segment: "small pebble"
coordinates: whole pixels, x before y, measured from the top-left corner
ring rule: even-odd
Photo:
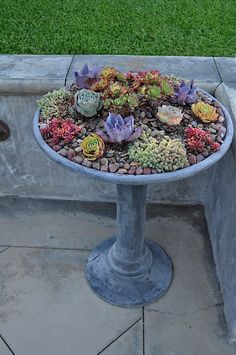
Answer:
[[[82,150],[82,147],[76,147],[75,150],[76,153],[82,152],[83,148]]]
[[[148,118],[144,118],[143,121],[144,124],[147,124],[149,122]]]
[[[54,145],[53,148],[54,151],[59,151],[61,148],[61,146],[59,145]]]
[[[68,159],[71,160],[72,160],[72,159],[75,155],[75,151],[74,150],[70,148],[68,151]]]
[[[108,165],[109,162],[107,158],[102,158],[101,160],[101,164],[104,165]]]
[[[197,127],[197,122],[196,121],[192,121],[191,124],[193,127]]]
[[[76,156],[72,158],[72,161],[80,164],[82,163],[83,159],[81,156]]]
[[[223,123],[225,119],[223,116],[219,116],[218,121],[218,122]]]
[[[120,169],[119,169],[117,173],[122,174],[127,174],[128,173],[126,169],[122,168]]]
[[[102,165],[98,162],[94,162],[96,163],[92,163],[92,167],[97,170],[100,170],[101,166]]]
[[[101,167],[101,171],[106,172],[108,172],[108,165],[102,165]]]
[[[77,148],[79,144],[76,142],[75,142],[72,144],[70,145],[74,148]]]
[[[130,164],[126,163],[124,165],[124,169],[129,170],[130,168]]]
[[[145,112],[141,112],[140,116],[143,120],[145,118],[146,114]]]
[[[92,166],[92,162],[86,159],[84,159],[82,163],[83,166],[90,168]]]
[[[191,165],[196,164],[197,161],[196,156],[192,155],[191,154],[188,158],[189,161]]]
[[[219,134],[216,138],[216,141],[219,143],[223,143],[223,141],[220,135]]]
[[[225,138],[224,137],[226,133],[226,128],[223,126],[219,129],[218,134],[221,138]]]
[[[65,149],[61,149],[59,152],[59,154],[63,156],[63,157],[67,157],[68,153],[69,152]]]
[[[157,172],[157,170],[153,168],[152,167],[151,172],[152,174],[156,174]]]
[[[203,159],[204,161],[204,156],[202,154],[198,154],[196,157],[196,159],[198,163],[202,161]]]
[[[82,128],[80,132],[82,135],[85,135],[87,132],[86,128]]]
[[[129,164],[132,166],[139,166],[139,163],[135,161],[133,161]]]
[[[151,174],[151,169],[149,167],[145,167],[143,170],[143,172],[146,176],[147,175]]]
[[[109,158],[113,157],[114,153],[114,151],[109,151],[107,152],[106,153],[106,157]]]
[[[109,170],[111,173],[115,173],[119,168],[119,164],[117,163],[113,163],[115,164],[110,164],[109,166]]]
[[[136,171],[136,167],[134,166],[133,166],[129,169],[128,174],[130,175],[134,175]]]
[[[136,170],[136,175],[142,175],[143,173],[143,168],[142,167],[138,167]]]

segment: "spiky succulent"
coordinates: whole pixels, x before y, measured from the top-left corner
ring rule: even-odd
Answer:
[[[178,125],[181,121],[183,117],[183,112],[178,108],[173,106],[169,106],[163,105],[160,107],[158,107],[158,111],[157,116],[162,123],[169,125]]]
[[[192,104],[197,100],[197,93],[196,89],[193,85],[193,80],[189,83],[185,83],[183,80],[180,84],[175,90],[174,94],[171,98],[171,102],[174,103],[176,103],[182,106],[186,105],[187,104],[191,105]]]
[[[203,102],[204,101],[200,101],[195,104],[192,104],[191,108],[196,117],[197,117],[202,121],[205,123],[217,122],[219,114],[216,112],[216,108],[207,103]]]
[[[104,127],[106,132],[100,131],[97,132],[103,139],[106,142],[112,143],[116,143],[120,144],[124,142],[130,142],[134,140],[140,136],[141,132],[141,128],[134,129],[134,118],[132,115],[123,119],[121,115],[117,115],[110,112],[104,124]]]
[[[186,150],[183,143],[177,139],[172,139],[167,136],[162,136],[161,133],[156,137],[151,137],[150,133],[143,131],[139,139],[133,143],[129,145],[128,152],[130,159],[138,162],[144,167],[148,167],[156,169],[159,173],[171,171],[174,171],[178,169],[183,168],[188,165]]]
[[[100,94],[90,90],[84,89],[78,91],[75,95],[75,104],[77,111],[86,117],[91,117],[97,114],[98,111],[102,108],[103,104]]]
[[[83,89],[88,89],[94,84],[97,82],[100,76],[101,70],[101,69],[96,63],[90,70],[87,64],[86,63],[80,72],[76,71],[74,71],[74,74],[75,84],[79,87]]]
[[[55,90],[46,94],[40,99],[37,102],[38,106],[40,109],[42,118],[46,120],[49,119],[61,117],[61,118],[65,117],[70,114],[72,109],[73,103],[73,95],[70,91],[63,89],[58,89],[60,90]]]
[[[98,135],[94,133],[93,133],[84,138],[81,144],[81,146],[83,150],[83,154],[87,159],[92,161],[103,156],[105,149],[105,145],[103,139]]]

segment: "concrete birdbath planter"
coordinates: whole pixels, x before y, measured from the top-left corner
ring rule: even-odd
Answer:
[[[193,83],[180,80],[171,76],[163,76],[156,70],[138,73],[121,73],[111,67],[99,68],[95,66],[90,69],[85,65],[81,72],[75,72],[75,82],[66,88],[45,95],[39,102],[39,107],[34,116],[34,133],[39,146],[50,158],[63,167],[77,173],[85,174],[89,177],[116,184],[117,188],[117,229],[116,236],[99,244],[90,254],[86,268],[86,277],[91,287],[97,295],[108,302],[118,306],[131,307],[141,306],[153,302],[161,297],[169,288],[172,278],[172,263],[165,251],[152,241],[144,239],[145,207],[147,185],[170,182],[190,177],[208,168],[217,162],[229,149],[233,135],[233,125],[227,110],[213,97],[199,88],[194,87]]]

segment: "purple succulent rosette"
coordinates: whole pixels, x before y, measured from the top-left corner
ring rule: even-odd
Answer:
[[[83,89],[89,89],[93,84],[97,82],[100,76],[101,71],[101,67],[99,67],[96,63],[90,70],[87,64],[87,63],[86,63],[80,72],[76,71],[74,71],[74,74],[75,84],[79,87]]]
[[[175,93],[174,94],[171,98],[171,102],[174,103],[178,104],[182,106],[186,105],[187,104],[191,105],[192,104],[197,100],[197,91],[195,87],[193,85],[193,81],[192,79],[191,83],[185,83],[183,80],[180,84],[179,87],[175,89]]]
[[[140,136],[142,130],[140,127],[136,129],[134,129],[134,119],[133,115],[131,115],[123,119],[121,115],[117,115],[110,112],[107,118],[107,119],[104,123],[104,127],[106,131],[106,133],[100,130],[98,131],[97,132],[105,142],[114,143],[130,142],[136,139]]]

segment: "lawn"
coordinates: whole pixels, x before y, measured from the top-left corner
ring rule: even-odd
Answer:
[[[235,0],[106,0],[0,0],[1,9],[0,14],[0,53],[59,54],[110,54],[169,55],[236,56],[236,11]]]

